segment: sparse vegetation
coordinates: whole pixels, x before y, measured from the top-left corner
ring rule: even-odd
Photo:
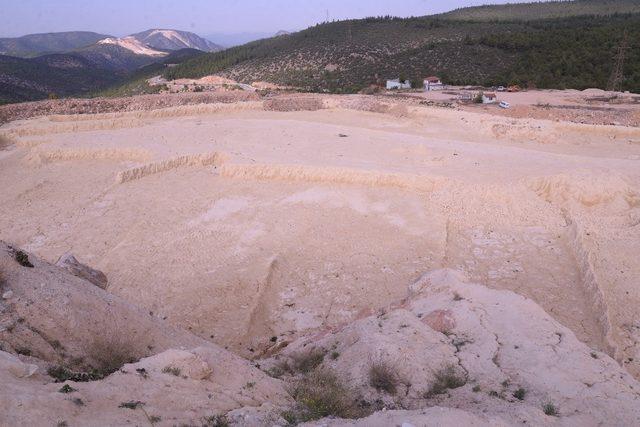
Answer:
[[[556,406],[552,403],[547,403],[543,405],[543,410],[546,415],[551,416],[558,416],[558,410]]]
[[[180,368],[171,366],[167,366],[162,369],[162,372],[168,374],[173,375],[178,377],[181,375],[181,371]]]
[[[291,357],[293,358],[294,366],[295,370],[301,373],[309,373],[317,367],[323,362],[325,355],[325,351],[321,349],[318,348],[307,351],[309,352],[300,353]]]
[[[369,384],[377,390],[379,391],[383,391],[392,395],[395,395],[397,391],[397,387],[400,381],[399,377],[396,371],[396,368],[389,363],[384,361],[378,361],[373,363],[372,363],[369,369]]]
[[[88,356],[91,361],[89,365],[85,366],[83,370],[79,371],[66,366],[55,366],[48,369],[47,373],[58,382],[63,382],[68,380],[76,382],[84,382],[100,380],[119,370],[124,364],[133,362],[143,357],[143,353],[136,350],[137,346],[134,342],[121,335],[110,335],[95,336],[93,340],[87,347]]]
[[[228,419],[226,415],[222,415],[218,414],[216,415],[208,416],[204,418],[204,422],[203,427],[228,427],[229,423]]]
[[[481,390],[481,389],[480,385],[474,385],[472,389],[473,392],[480,392]]]
[[[293,373],[293,369],[287,360],[282,360],[275,365],[265,371],[271,377],[279,379],[284,375]]]
[[[290,393],[297,403],[296,407],[283,413],[283,417],[291,424],[310,421],[330,416],[345,418],[357,418],[365,415],[358,405],[358,400],[353,393],[336,375],[332,370],[319,368],[303,376],[291,389]]]
[[[66,393],[64,394],[71,393],[77,391],[76,389],[67,384],[64,384],[59,390],[60,393]]]
[[[117,371],[124,365],[128,363],[132,363],[144,357],[146,353],[132,338],[123,334],[115,327],[111,334],[106,334],[94,337],[92,342],[87,346],[87,355],[92,362],[91,366],[96,373],[103,377],[105,377]]]
[[[331,359],[334,360],[338,359],[340,355],[340,353],[336,351],[333,351],[330,355]]]
[[[129,401],[127,402],[123,402],[117,407],[122,408],[130,409],[134,410],[144,405],[144,403],[140,401]]]
[[[82,382],[95,381],[104,378],[103,376],[94,371],[88,372],[79,372],[73,371],[65,367],[61,366],[55,366],[47,369],[47,374],[56,380],[56,382],[66,382],[64,381]]]
[[[463,386],[466,384],[467,380],[466,376],[459,374],[454,365],[448,365],[435,374],[435,381],[425,395],[427,398],[446,393],[450,389],[455,389]]]
[[[514,397],[519,400],[524,400],[525,397],[527,392],[526,391],[524,388],[518,388],[513,394]]]
[[[27,253],[26,253],[21,250],[17,250],[15,253],[14,257],[15,259],[21,266],[29,268],[33,268],[34,266],[30,261]]]

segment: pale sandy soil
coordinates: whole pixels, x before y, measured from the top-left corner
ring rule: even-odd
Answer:
[[[246,358],[267,352],[272,336],[288,341],[311,331],[342,324],[405,296],[406,286],[428,271],[444,268],[463,270],[473,281],[497,289],[509,289],[531,298],[590,347],[607,352],[637,378],[640,371],[640,129],[504,117],[486,113],[414,106],[386,107],[370,97],[322,97],[325,108],[317,111],[265,112],[260,101],[175,107],[161,110],[77,116],[53,116],[6,124],[0,131],[11,143],[0,155],[0,237],[53,262],[69,249],[83,261],[107,273],[109,291]]]
[[[506,101],[511,105],[511,109],[500,109],[497,104],[485,105],[479,105],[471,103],[458,103],[460,93],[477,94],[480,90],[468,90],[458,87],[451,87],[446,90],[426,92],[408,92],[398,94],[404,97],[439,103],[451,102],[455,107],[465,111],[482,112],[506,117],[521,118],[531,118],[558,121],[568,121],[577,123],[607,125],[616,125],[640,127],[640,95],[631,93],[607,92],[599,89],[575,90],[530,90],[512,93],[506,92],[496,92],[498,101]]]

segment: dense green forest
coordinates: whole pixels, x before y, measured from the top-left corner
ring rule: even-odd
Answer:
[[[507,20],[487,22],[444,19],[440,17],[400,18],[385,17],[325,23],[288,36],[261,40],[216,53],[200,56],[164,73],[168,78],[195,77],[216,73],[247,83],[259,80],[298,87],[310,91],[355,92],[378,80],[397,77],[418,78],[433,74],[439,75],[449,84],[518,84],[543,88],[569,88],[606,87],[617,48],[626,30],[630,45],[624,70],[623,90],[640,92],[640,14],[613,14],[530,20]],[[574,2],[561,2],[570,6]]]
[[[521,20],[525,21],[546,19],[563,18],[575,16],[609,16],[615,14],[640,13],[640,2],[636,0],[585,0],[567,1],[558,1],[517,3],[498,5],[490,5],[462,8],[440,15],[443,18],[456,20],[489,21]]]
[[[625,80],[622,84],[622,90],[640,91],[640,15],[619,15],[611,17],[570,18],[561,20],[537,21],[528,24],[528,30],[516,34],[500,33],[482,37],[476,42],[482,45],[497,48],[517,55],[517,60],[513,67],[504,74],[497,76],[499,80],[532,85],[543,88],[571,88],[582,89],[590,87],[605,88],[612,70],[616,49],[621,43],[626,30],[628,37],[629,49],[627,50],[624,72]]]

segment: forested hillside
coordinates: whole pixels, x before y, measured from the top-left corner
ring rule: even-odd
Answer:
[[[204,55],[165,72],[168,78],[197,77],[217,73],[246,83],[263,80],[313,91],[354,92],[377,80],[402,76],[413,79],[437,73],[448,83],[489,85],[515,83],[544,88],[569,88],[605,87],[614,62],[614,54],[626,30],[630,44],[622,89],[640,92],[640,14],[616,14],[609,16],[582,16],[524,21],[494,21],[490,22],[460,21],[438,17],[427,17],[403,19],[387,17],[326,23],[286,36],[257,41],[216,53]],[[564,2],[571,8],[574,2]]]
[[[525,20],[525,21],[590,15],[597,16],[610,16],[616,14],[640,13],[640,1],[636,0],[577,0],[575,1],[557,1],[541,2],[519,3],[499,5],[489,5],[457,9],[441,15],[442,18],[457,20],[491,21],[500,20]]]

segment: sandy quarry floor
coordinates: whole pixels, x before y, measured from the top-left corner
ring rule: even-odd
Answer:
[[[317,111],[265,112],[260,101],[176,107],[156,111],[45,117],[5,124],[0,132],[10,143],[0,153],[0,237],[53,262],[70,249],[80,260],[107,273],[110,291],[247,358],[261,354],[274,336],[296,336],[302,331],[340,324],[404,296],[406,286],[426,272],[444,267],[464,270],[473,281],[529,296],[591,347],[608,352],[638,378],[640,369],[640,128],[604,126],[498,116],[481,112],[391,106],[388,114],[362,96],[322,98],[326,108]]]

